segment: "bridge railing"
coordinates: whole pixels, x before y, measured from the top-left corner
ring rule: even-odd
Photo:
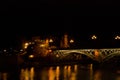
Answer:
[[[54,54],[59,54],[64,56],[65,55],[70,54],[75,52],[76,53],[83,54],[89,57],[94,60],[101,62],[102,62],[102,60],[106,58],[106,57],[110,55],[114,55],[116,52],[117,54],[120,53],[120,48],[107,48],[105,49],[75,49],[69,50],[71,49],[64,50],[66,49],[62,50],[56,50],[55,49]]]

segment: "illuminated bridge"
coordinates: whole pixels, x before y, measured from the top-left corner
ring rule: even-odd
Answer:
[[[53,55],[54,55],[58,58],[64,58],[71,57],[72,59],[72,57],[76,59],[80,59],[81,57],[81,55],[87,56],[89,58],[96,61],[101,62],[106,61],[111,58],[117,55],[120,55],[120,48],[109,48],[107,49],[80,49],[66,50],[57,50],[53,51]]]

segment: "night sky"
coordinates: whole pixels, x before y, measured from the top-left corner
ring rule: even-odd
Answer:
[[[73,35],[77,36],[79,35],[84,36],[91,34],[97,34],[101,36],[107,36],[108,38],[112,35],[113,36],[117,34],[119,34],[120,35],[119,25],[120,26],[119,22],[120,22],[119,10],[119,6],[118,2],[111,0],[91,0],[93,1],[87,0],[62,0],[38,0],[40,1],[34,0],[10,0],[7,2],[1,2],[4,4],[1,4],[2,8],[1,9],[0,21],[1,19],[0,26],[0,37],[1,35],[0,42],[1,46],[15,45],[17,41],[17,44],[21,38],[28,38],[32,36],[47,35],[57,35],[57,36],[65,33],[66,32]]]

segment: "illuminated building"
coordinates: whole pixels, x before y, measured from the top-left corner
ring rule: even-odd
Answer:
[[[69,44],[69,42],[67,33],[66,35],[65,33],[61,40],[60,47],[63,48],[68,48],[69,46],[68,42]]]

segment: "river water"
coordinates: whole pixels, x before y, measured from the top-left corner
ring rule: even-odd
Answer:
[[[5,67],[0,69],[0,80],[120,80],[120,70],[118,69],[113,70],[111,69],[104,70],[99,68],[95,68],[93,64],[73,64],[69,65],[64,65],[48,66],[34,66],[18,67],[19,66],[15,67],[11,67],[7,66],[5,69]]]

